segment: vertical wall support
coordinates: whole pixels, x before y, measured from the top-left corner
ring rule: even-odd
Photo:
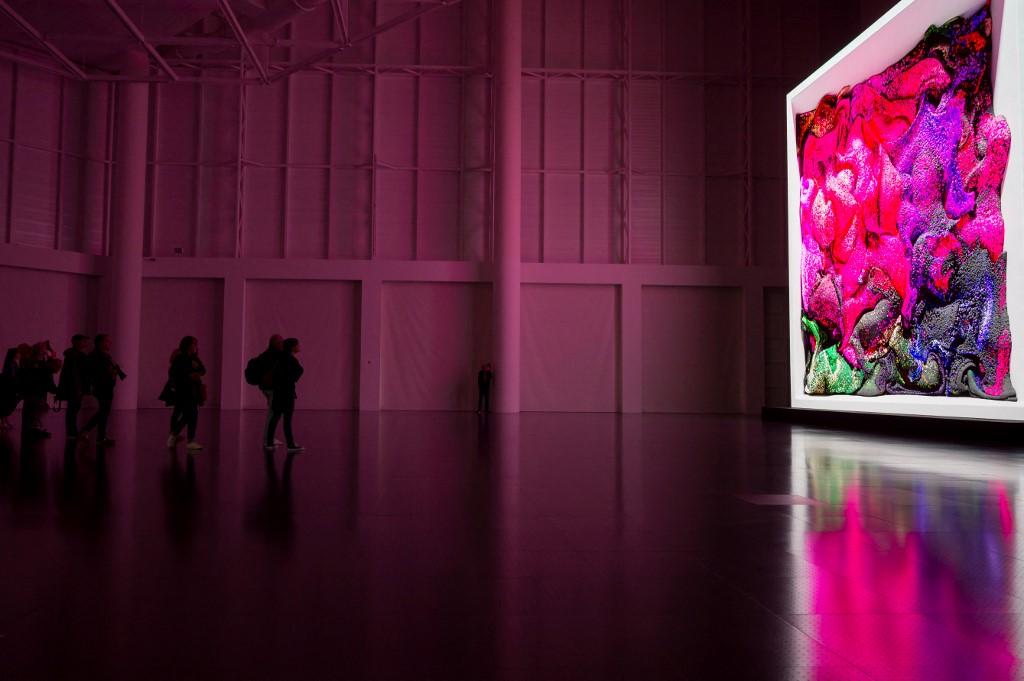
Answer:
[[[242,409],[242,390],[245,343],[244,333],[245,319],[245,280],[240,273],[234,271],[225,276],[223,283],[221,375],[221,409]]]
[[[743,303],[744,355],[745,359],[743,395],[745,400],[744,411],[750,414],[759,414],[764,403],[765,387],[765,344],[764,311],[764,287],[759,283],[745,285],[742,289]]]
[[[195,119],[195,145],[194,150],[195,164],[194,168],[193,221],[192,229],[193,237],[191,257],[199,257],[204,255],[201,246],[202,234],[203,188],[204,148],[205,140],[204,130],[205,106],[205,97],[206,89],[204,83],[195,83],[196,100]]]
[[[753,199],[754,178],[753,173],[753,68],[752,40],[753,28],[751,24],[752,19],[751,0],[744,0],[743,7],[744,18],[743,25],[743,44],[742,51],[743,57],[744,141],[743,157],[744,161],[744,249],[742,266],[749,267],[755,264],[753,232],[754,228]]]
[[[104,285],[104,301],[100,323],[113,337],[115,357],[128,375],[116,392],[115,408],[137,408],[140,343],[146,166],[149,113],[149,85],[144,83],[121,82],[117,88],[117,140],[113,183],[109,267]],[[148,60],[143,53],[134,53],[126,59],[126,72],[147,73]]]
[[[496,407],[499,412],[518,413],[520,406],[520,309],[521,287],[522,109],[522,0],[498,0],[493,20],[495,39],[496,136],[495,171],[496,178],[495,215],[496,235],[494,293],[496,396]]]
[[[100,231],[98,243],[92,241],[93,235],[91,231],[82,232],[80,246],[87,252],[106,254],[106,214],[108,174],[111,163],[111,157],[108,152],[108,122],[109,110],[113,109],[111,84],[101,82],[91,82],[86,84],[87,100],[86,109],[85,162],[83,194],[80,223],[85,228],[91,229],[98,222]]]
[[[13,233],[14,171],[16,167],[15,160],[17,149],[16,124],[18,82],[19,68],[17,64],[11,64],[10,118],[8,134],[10,141],[7,174],[6,198],[5,229],[5,243],[13,243]]]
[[[642,387],[642,285],[637,281],[626,281],[621,285],[619,294],[620,362],[620,380],[621,386],[620,411],[624,413],[639,413],[643,412]]]
[[[382,282],[376,279],[363,279],[360,288],[360,325],[359,329],[360,337],[359,368],[358,376],[359,382],[358,407],[360,411],[376,411],[380,409],[381,363],[381,298]]]
[[[56,193],[54,244],[54,250],[61,250],[62,242],[62,231],[64,220],[64,141],[65,119],[65,99],[66,79],[61,78],[59,88],[58,143],[56,170]]]

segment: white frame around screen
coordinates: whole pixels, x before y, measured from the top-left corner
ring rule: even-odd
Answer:
[[[940,24],[956,16],[968,15],[984,7],[984,0],[903,0],[788,94],[786,101],[787,135],[789,335],[791,404],[794,408],[850,412],[1017,421],[1024,421],[1024,230],[1024,114],[1021,96],[1022,58],[1020,39],[1024,34],[1020,0],[992,0],[993,30],[993,80],[995,113],[1008,119],[1012,140],[1002,199],[1002,210],[1006,226],[1005,249],[1008,258],[1007,295],[1012,341],[1011,378],[1019,399],[1015,402],[993,401],[976,398],[887,395],[875,397],[843,396],[810,396],[803,393],[805,359],[799,329],[801,306],[799,266],[801,252],[799,212],[800,177],[796,154],[795,115],[814,109],[822,96],[861,81],[885,69],[912,49],[931,25]]]

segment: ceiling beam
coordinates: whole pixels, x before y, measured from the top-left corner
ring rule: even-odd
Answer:
[[[116,0],[105,0],[108,6],[126,28],[167,75],[174,81],[178,81],[178,75],[163,58],[156,49],[146,38],[140,29],[128,15]]]
[[[397,16],[352,39],[345,44],[338,47],[328,49],[301,60],[274,74],[271,79],[275,81],[288,76],[295,72],[332,58],[349,47],[372,38],[382,33],[417,19],[424,15],[442,8],[456,5],[460,0],[440,0],[439,2],[415,9]]]
[[[347,15],[343,6],[344,0],[331,0],[332,13],[341,35],[342,43],[348,44],[348,26]]]
[[[219,0],[221,11],[238,42],[253,63],[259,74],[260,80],[265,84],[270,82],[269,74],[266,67],[259,58],[247,36],[228,0]]]
[[[4,0],[0,0],[0,11],[34,39],[77,78],[83,80],[88,78],[87,74],[56,46],[44,37],[42,33],[16,11]]]

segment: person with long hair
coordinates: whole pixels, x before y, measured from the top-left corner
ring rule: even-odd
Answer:
[[[303,373],[303,368],[295,356],[301,349],[297,338],[289,338],[284,341],[282,356],[273,371],[273,392],[271,401],[272,411],[271,420],[266,429],[264,447],[268,450],[274,450],[274,438],[278,422],[283,419],[283,427],[288,453],[302,452],[305,448],[295,442],[292,430],[292,420],[297,396],[296,385]]]
[[[167,443],[169,448],[175,448],[182,430],[187,428],[187,440],[186,449],[191,452],[203,449],[196,439],[196,432],[199,408],[205,400],[202,379],[206,372],[205,368],[198,354],[198,340],[192,336],[185,336],[181,340],[177,349],[172,355],[169,376],[173,392],[174,406],[170,423],[170,432]]]

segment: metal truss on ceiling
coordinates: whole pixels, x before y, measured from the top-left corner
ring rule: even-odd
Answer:
[[[279,37],[266,32],[247,32],[231,0],[208,0],[210,13],[218,17],[227,30],[207,34],[191,30],[172,35],[147,34],[122,3],[126,0],[99,0],[133,42],[125,50],[144,51],[149,61],[148,73],[125,73],[108,58],[94,62],[69,50],[67,44],[101,46],[115,44],[125,37],[82,32],[52,32],[37,17],[33,19],[13,0],[0,0],[0,14],[19,31],[19,41],[0,34],[0,57],[81,81],[183,82],[238,82],[268,84],[302,71],[366,70],[377,66],[336,63],[334,58],[353,47],[440,10],[457,5],[462,0],[413,0],[415,7],[354,35],[351,29],[349,0],[289,0],[296,8],[296,16],[313,11],[322,12],[324,20],[330,23],[332,40],[307,40]],[[427,70],[462,75],[484,71],[459,67],[409,65],[385,68],[418,73]],[[313,52],[294,61],[272,60],[259,52],[269,53],[269,48],[292,48],[287,51]],[[223,49],[225,53],[212,58],[199,50]],[[174,0],[162,0],[168,13],[174,11]]]

